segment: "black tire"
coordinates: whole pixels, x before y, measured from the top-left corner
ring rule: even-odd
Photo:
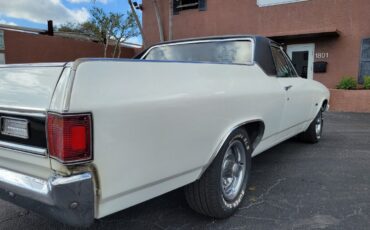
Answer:
[[[232,215],[236,211],[243,200],[250,175],[251,163],[251,156],[252,150],[247,132],[242,129],[238,129],[231,134],[225,142],[218,154],[210,166],[204,173],[200,179],[185,187],[185,194],[187,202],[192,209],[204,215],[216,218],[226,218]],[[237,178],[233,176],[240,170],[245,173],[242,180],[240,175],[237,185],[239,189],[231,190],[232,191],[240,190],[237,192],[233,192],[235,198],[231,199],[226,198],[228,194],[225,195],[226,192],[223,186],[230,181],[224,178]],[[244,148],[245,162],[245,168],[239,168],[242,163],[228,160],[230,158],[224,158],[231,156],[232,154],[238,153],[240,157],[242,148]],[[221,175],[221,172],[230,175],[233,177],[225,177],[225,175]],[[232,167],[226,167],[226,165],[232,165]],[[232,146],[237,145],[237,148]]]
[[[299,139],[302,141],[309,143],[315,143],[319,142],[322,136],[323,124],[324,126],[323,117],[323,112],[320,108],[320,110],[315,118],[311,123],[308,129],[304,132],[299,135]],[[317,131],[317,125],[320,125],[320,127],[319,131]]]

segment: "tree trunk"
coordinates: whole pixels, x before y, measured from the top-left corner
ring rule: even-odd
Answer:
[[[112,56],[112,58],[115,58],[116,56],[117,49],[119,46],[119,41],[117,41],[115,45],[114,50]]]
[[[109,44],[108,41],[107,41],[104,48],[104,58],[108,57],[107,56],[107,52]]]
[[[121,58],[122,47],[120,46],[119,45],[118,54],[117,58]]]

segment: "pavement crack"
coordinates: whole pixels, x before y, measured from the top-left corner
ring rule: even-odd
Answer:
[[[30,212],[27,210],[19,212],[18,211],[17,215],[15,215],[0,221],[0,224],[6,223],[6,222],[18,219],[19,218],[29,215]]]
[[[271,202],[266,201],[266,205],[267,204],[273,207],[283,210],[287,209],[279,205],[275,204]]]
[[[262,221],[269,221],[278,222],[282,220],[280,219],[271,218],[261,217],[248,216],[238,215],[234,215],[240,217],[241,217],[245,219],[248,219]]]
[[[344,219],[346,219],[351,218],[357,216],[364,216],[363,211],[362,213],[362,209],[360,206],[359,209],[356,209],[351,213],[347,215],[346,215]]]
[[[282,179],[278,179],[273,185],[268,188],[265,194],[265,195],[269,195],[270,192],[282,182],[286,180],[286,178],[280,178]]]
[[[240,210],[248,209],[254,206],[259,205],[264,203],[264,200],[260,201],[251,203],[248,205],[244,207],[241,207]]]
[[[269,195],[271,191],[275,188],[282,182],[286,180],[286,178],[280,178],[282,179],[278,179],[274,184],[267,188],[266,192],[261,194],[261,195],[256,198],[255,202],[253,202],[246,206],[240,208],[241,210],[246,209],[248,209],[252,207],[257,205],[262,204],[265,202],[265,196]]]

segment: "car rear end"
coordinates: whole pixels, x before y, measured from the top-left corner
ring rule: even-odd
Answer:
[[[64,223],[76,226],[88,226],[94,221],[94,204],[95,197],[94,180],[92,170],[83,164],[92,160],[92,115],[88,113],[74,114],[63,114],[63,106],[68,97],[68,90],[71,86],[70,74],[71,69],[69,64],[13,65],[0,66],[0,198],[28,209],[38,212],[43,215],[52,217]],[[76,168],[82,167],[84,169],[70,170],[67,167]]]

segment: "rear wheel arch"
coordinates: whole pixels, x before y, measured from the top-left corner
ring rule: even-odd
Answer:
[[[247,132],[251,142],[251,145],[253,149],[254,150],[260,142],[263,136],[265,129],[265,125],[263,121],[261,120],[258,120],[254,121],[248,122],[239,127],[240,128],[244,129]]]
[[[236,129],[230,134],[214,160],[201,177],[197,180],[185,187],[185,194],[187,202],[192,209],[204,215],[216,218],[226,218],[232,215],[238,208],[241,204],[246,192],[246,190],[250,176],[251,166],[251,157],[252,153],[251,142],[249,136],[245,130],[241,128]]]
[[[262,120],[258,119],[253,119],[255,120],[251,120],[240,123],[232,128],[227,133],[218,145],[218,146],[215,152],[207,163],[203,168],[198,178],[200,178],[212,163],[219,153],[222,147],[225,143],[229,137],[235,130],[242,129],[247,132],[249,139],[251,143],[250,145],[252,149],[252,152],[258,145],[262,139],[265,129],[265,124]]]

